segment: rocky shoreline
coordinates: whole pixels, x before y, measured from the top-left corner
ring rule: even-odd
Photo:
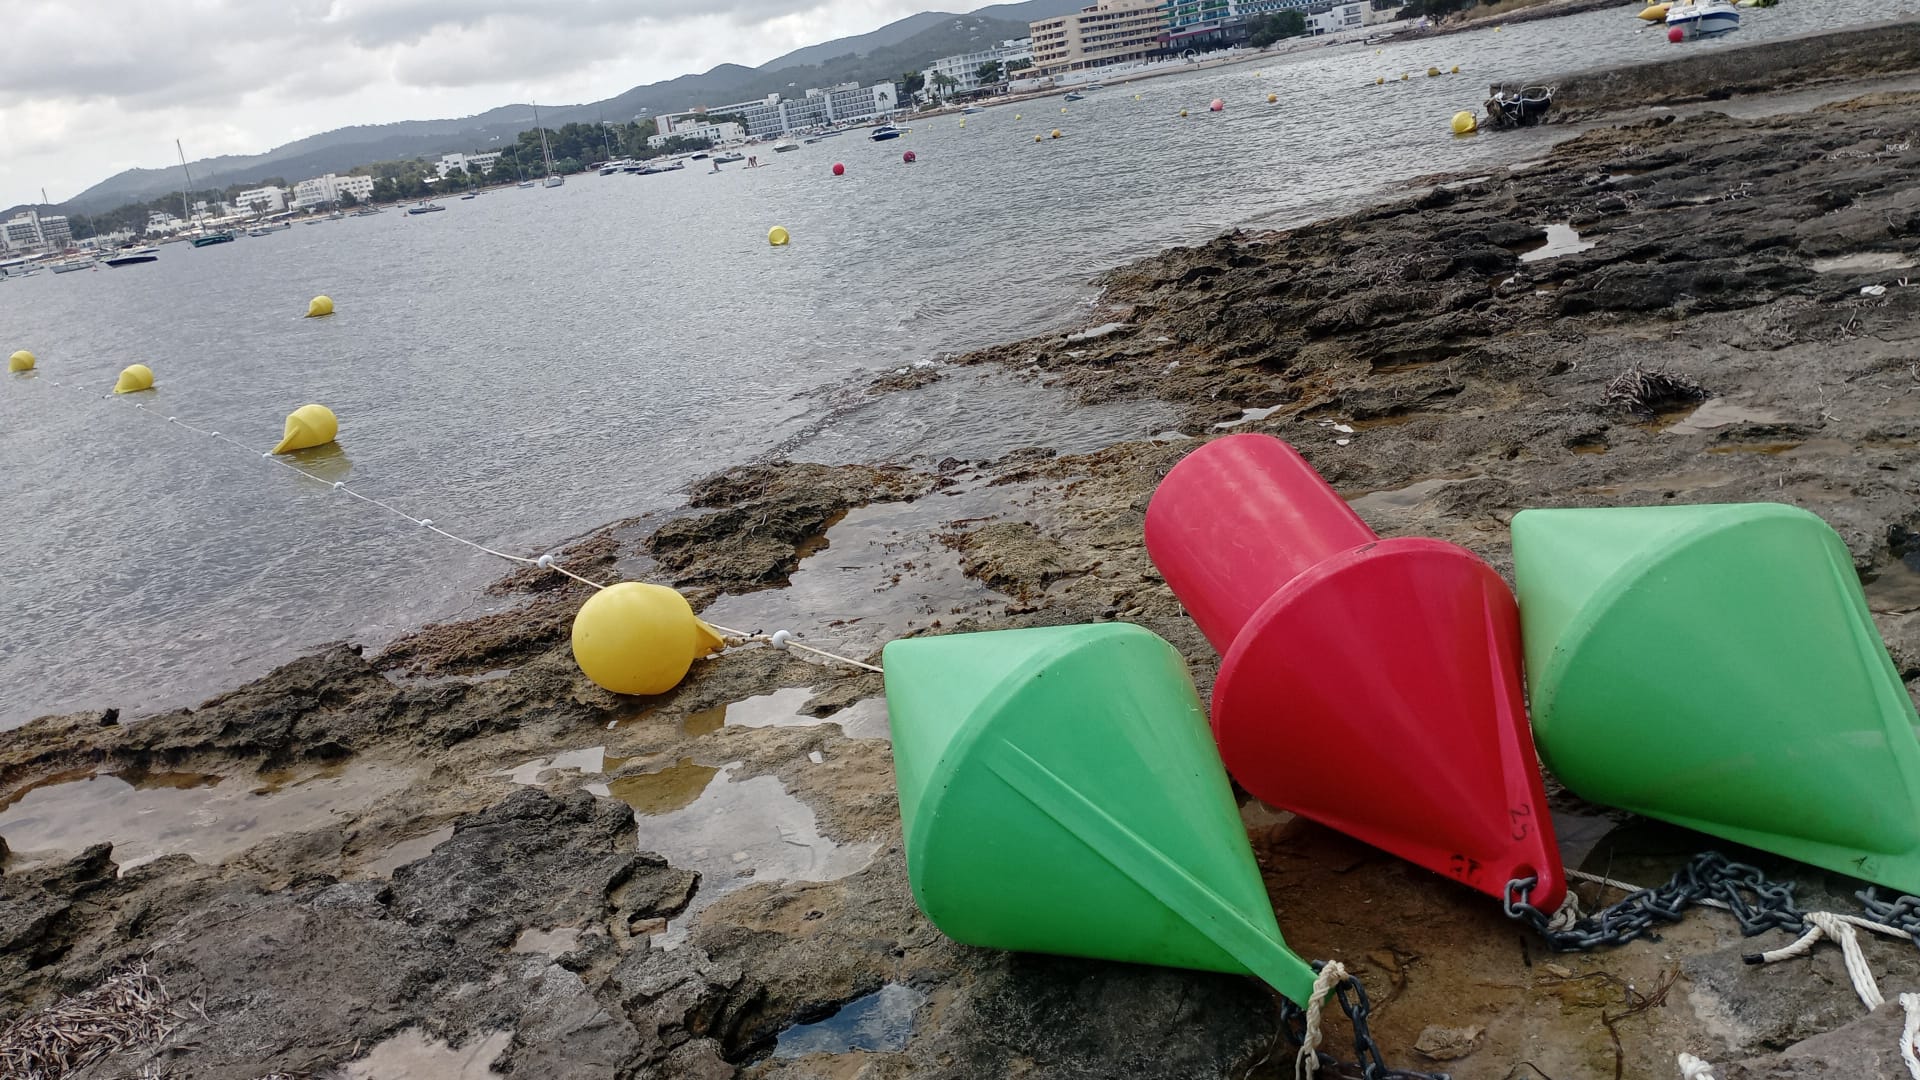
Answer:
[[[584,586],[524,573],[495,586],[519,605],[501,616],[419,630],[376,655],[334,645],[199,707],[126,723],[110,713],[47,718],[0,736],[0,804],[25,817],[0,876],[0,1016],[19,1020],[0,1052],[18,1050],[40,1011],[137,968],[165,995],[140,1038],[65,1077],[565,1076],[570,1077],[1278,1077],[1292,1074],[1271,995],[1248,979],[984,951],[950,943],[918,914],[907,888],[879,678],[749,646],[702,663],[677,690],[654,699],[618,699],[580,677],[565,638]],[[908,395],[926,378],[972,379],[991,366],[1070,390],[1087,402],[1150,397],[1178,409],[1181,430],[1075,457],[1039,449],[922,469],[770,463],[732,470],[697,484],[684,514],[608,526],[567,553],[580,572],[669,582],[730,626],[788,627],[868,660],[894,635],[1124,619],[1161,633],[1186,656],[1205,694],[1217,659],[1145,558],[1140,521],[1155,483],[1199,439],[1229,431],[1267,431],[1294,443],[1380,533],[1440,536],[1510,571],[1505,522],[1523,507],[1772,500],[1814,509],[1841,533],[1909,688],[1920,668],[1920,94],[1882,94],[1766,120],[1645,114],[1571,138],[1544,160],[1483,175],[1426,177],[1399,200],[1283,233],[1230,235],[1109,272],[1093,330],[999,345],[874,389]],[[1730,919],[1699,911],[1658,939],[1591,954],[1553,955],[1488,900],[1323,829],[1247,802],[1243,811],[1287,940],[1305,956],[1343,960],[1375,995],[1375,1033],[1393,1064],[1475,1077],[1666,1077],[1685,1050],[1740,1078],[1897,1075],[1898,1006],[1866,1015],[1834,951],[1758,968]],[[1651,885],[1709,841],[1554,795],[1568,863]],[[1760,856],[1766,870],[1797,878],[1802,908],[1855,911],[1851,881]],[[1611,401],[1608,386],[1630,368],[1688,379],[1710,398]],[[1869,938],[1863,948],[1889,995],[1920,979],[1913,947]],[[177,813],[205,824],[178,836],[141,831]],[[138,836],[115,849],[83,843],[88,829]]]

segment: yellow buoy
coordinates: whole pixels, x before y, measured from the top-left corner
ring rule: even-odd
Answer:
[[[1021,114],[1016,113],[1014,117],[1016,121],[1022,119]]]
[[[1438,77],[1442,72],[1436,67],[1430,67],[1427,71],[1428,77]]]
[[[1409,74],[1404,72],[1400,77],[1401,81],[1407,81],[1409,78]]]
[[[34,367],[36,362],[34,354],[26,350],[20,350],[10,354],[8,371],[13,372],[31,371]]]
[[[1452,117],[1451,128],[1454,134],[1459,135],[1471,134],[1477,130],[1477,118],[1471,111],[1459,111]]]
[[[128,393],[151,389],[154,382],[153,372],[145,365],[136,363],[128,366],[121,372],[114,387],[114,393]]]
[[[1384,77],[1376,77],[1376,85],[1383,85],[1385,80],[1384,81]]]
[[[1040,143],[1044,141],[1044,137],[1040,135],[1035,135],[1034,140],[1035,143]]]
[[[1188,116],[1188,111],[1184,109],[1179,112],[1180,117],[1184,118]]]
[[[959,127],[964,128],[966,122],[964,118],[959,120],[958,125]]]
[[[1453,65],[1448,72],[1451,74],[1456,74],[1460,73],[1460,69],[1458,65]]]
[[[334,313],[334,304],[330,297],[322,294],[313,298],[310,302],[306,317],[312,318],[329,316]]]
[[[1059,129],[1054,129],[1051,133],[1051,138],[1056,139],[1062,138],[1064,133]]]
[[[283,429],[283,437],[269,452],[279,454],[325,445],[336,440],[338,432],[338,423],[335,414],[323,405],[310,403],[299,407],[287,416]]]
[[[1137,101],[1141,100],[1141,95],[1135,93],[1134,100]]]
[[[1664,21],[1669,11],[1671,5],[1667,3],[1656,3],[1645,8],[1637,17],[1642,20],[1651,22]]]
[[[1069,110],[1064,106],[1059,110],[1063,113],[1065,113]]]
[[[581,671],[598,686],[619,694],[652,695],[669,691],[683,679],[694,660],[725,647],[721,634],[696,617],[686,599],[670,587],[636,582],[620,582],[599,591],[584,603],[573,621],[571,636],[572,652]]]
[[[790,240],[790,235],[786,227],[775,225],[768,232],[768,243],[773,246],[786,246]]]
[[[1267,98],[1268,103],[1277,103],[1277,94],[1269,94]]]

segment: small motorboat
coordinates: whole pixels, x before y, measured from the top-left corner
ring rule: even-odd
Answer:
[[[690,160],[705,160],[712,156],[706,152],[699,152],[690,156]]]
[[[547,188],[554,188],[563,186],[564,182],[564,176],[555,174],[546,176],[542,182],[543,186]]]
[[[278,230],[271,227],[262,226],[253,228],[247,230],[247,235],[251,237],[261,237],[269,235]]]
[[[192,247],[199,248],[219,244],[232,242],[237,238],[231,230],[219,230],[192,237],[190,243]]]
[[[1551,107],[1554,87],[1528,86],[1514,92],[1501,85],[1496,84],[1490,88],[1490,95],[1485,104],[1486,111],[1493,128],[1513,128],[1529,126],[1540,123]]]
[[[1681,40],[1727,32],[1739,28],[1740,12],[1731,0],[1690,0],[1670,6],[1665,21],[1672,39],[1674,30],[1680,30]]]
[[[1075,93],[1071,92],[1064,95],[1063,100],[1069,102],[1076,102],[1084,100],[1084,95],[1080,93]]]
[[[475,199],[478,196],[474,193],[470,192],[459,196],[459,201],[467,201]]]
[[[738,153],[728,153],[712,157],[712,161],[716,164],[724,164],[741,162],[745,160],[745,155]]]
[[[783,153],[793,151],[798,149],[800,144],[790,140],[775,143],[772,149],[776,153]]]
[[[376,215],[384,212],[382,208],[377,207],[365,206],[356,210],[352,216],[360,217]],[[286,223],[282,223],[275,228],[285,229],[291,226]]]
[[[50,264],[50,268],[54,274],[62,274],[90,268],[96,265],[91,258],[79,258],[60,261]]]
[[[980,106],[966,106],[961,111],[961,115],[971,115],[983,113],[987,110]]]
[[[103,260],[104,264],[110,267],[116,267],[155,262],[158,258],[158,248],[154,246],[145,246],[141,247],[121,249]]]
[[[516,187],[523,189],[530,189],[536,187],[536,182],[532,180],[524,180],[517,183]]]
[[[407,214],[416,215],[444,211],[444,207],[429,201],[423,201],[419,204],[407,208]]]
[[[631,163],[629,159],[622,158],[609,161],[600,167],[599,174],[603,176],[609,175],[623,170]]]
[[[908,129],[899,128],[891,124],[882,124],[871,130],[870,137],[871,141],[883,141],[895,139],[905,134]]]

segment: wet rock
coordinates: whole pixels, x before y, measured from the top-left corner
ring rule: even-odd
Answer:
[[[1044,536],[1029,522],[993,522],[948,540],[949,545],[962,554],[964,572],[996,590],[1023,599],[1037,595],[1051,582],[1073,572],[1067,551],[1058,543]]]
[[[1780,1053],[1731,1062],[1716,1069],[1714,1074],[1727,1080],[1860,1080],[1871,1077],[1895,1077],[1907,1074],[1899,1048],[1905,1020],[1904,1012],[1897,1002],[1889,1002],[1870,1014],[1822,1034],[1814,1036]]]
[[[1421,1033],[1413,1048],[1420,1054],[1433,1061],[1453,1061],[1470,1056],[1479,1049],[1485,1038],[1485,1028],[1477,1026],[1457,1028],[1428,1025]]]
[[[1840,949],[1825,942],[1808,957],[1764,965],[1748,965],[1742,956],[1785,943],[1784,935],[1772,934],[1751,944],[1687,958],[1682,966],[1689,981],[1691,1007],[1723,1045],[1706,1056],[1735,1057],[1779,1050],[1851,1023],[1863,1010],[1851,987]],[[1911,986],[1920,980],[1920,957],[1909,943],[1882,939],[1862,931],[1862,946],[1872,969],[1886,988]]]

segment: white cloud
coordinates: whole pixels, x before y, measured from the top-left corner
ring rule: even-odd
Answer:
[[[256,152],[335,127],[475,114],[514,101],[571,104],[611,97],[632,87],[730,62],[755,65],[797,47],[869,30],[936,3],[915,0],[711,0],[696,12],[670,0],[554,0],[536,5],[495,0],[300,0],[268,6],[233,0],[193,0],[186,4],[154,4],[147,0],[83,0],[65,5],[34,0],[0,0],[8,54],[0,67],[0,207],[37,199],[43,184],[58,202],[127,167],[171,165],[173,138],[185,142],[190,157]]]

